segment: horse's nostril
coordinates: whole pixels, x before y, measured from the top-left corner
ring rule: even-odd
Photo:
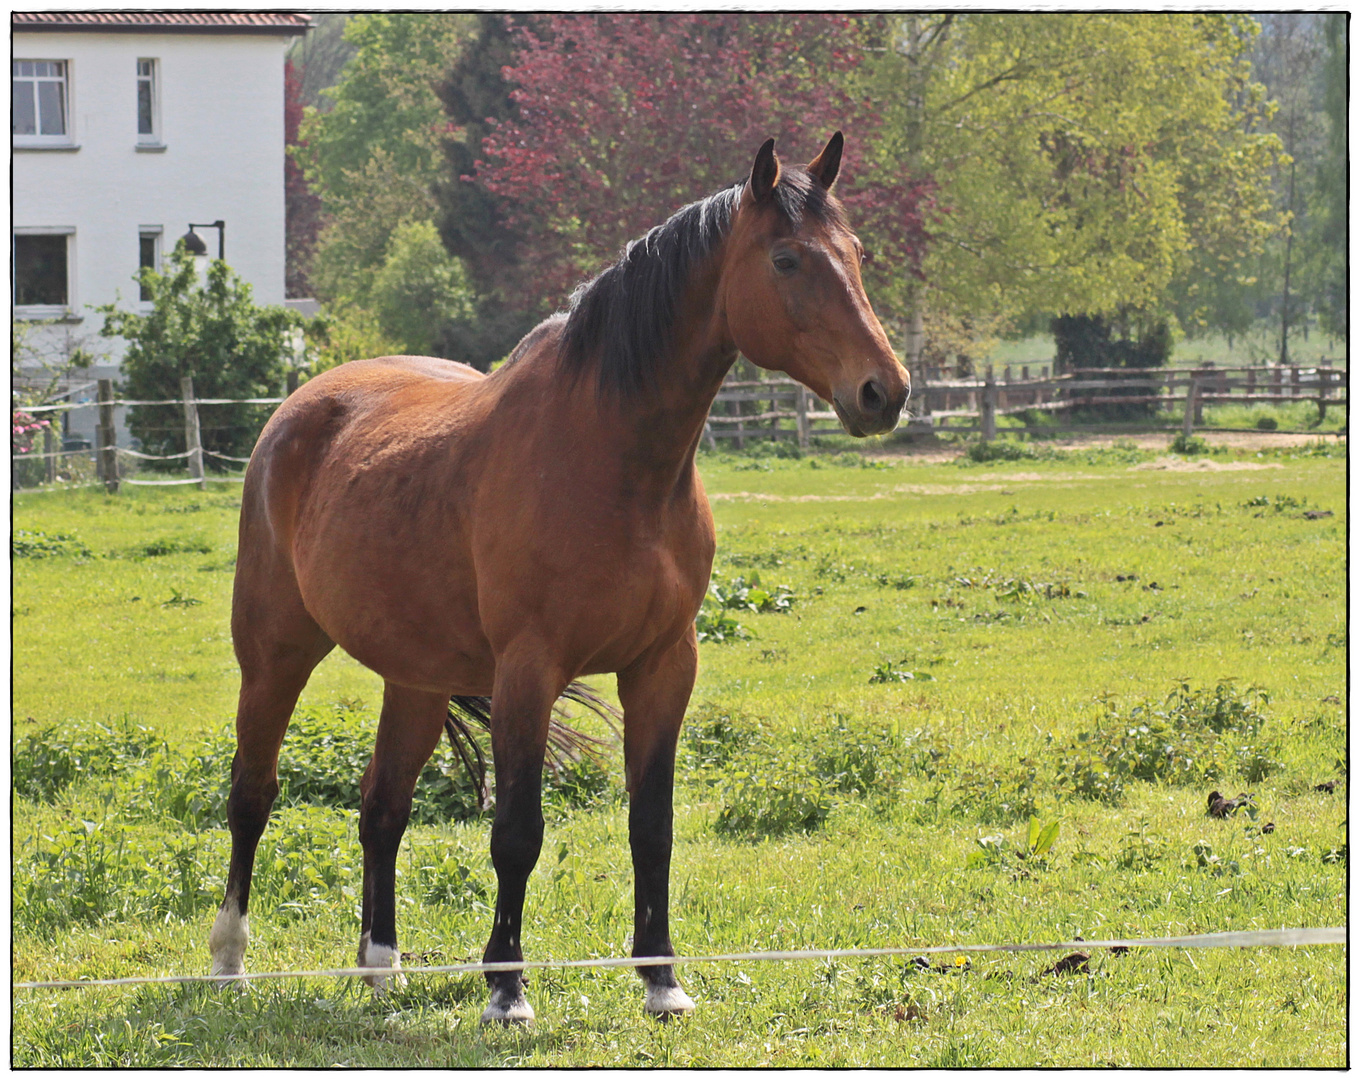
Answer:
[[[861,386],[860,397],[861,406],[865,413],[872,414],[880,413],[885,409],[887,402],[887,395],[882,386],[877,379],[870,378]]]

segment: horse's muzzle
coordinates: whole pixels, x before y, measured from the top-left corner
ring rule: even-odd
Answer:
[[[909,378],[904,371],[901,388],[894,391],[889,391],[878,377],[870,377],[861,384],[850,401],[843,400],[840,394],[833,395],[833,406],[845,430],[854,437],[863,437],[890,432],[896,427],[910,392]]]

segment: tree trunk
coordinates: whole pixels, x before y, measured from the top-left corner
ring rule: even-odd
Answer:
[[[952,16],[932,16],[915,13],[902,15],[896,47],[905,64],[905,82],[902,89],[905,105],[903,165],[909,177],[917,178],[924,174],[925,115],[926,87],[930,65],[928,53],[947,35]],[[913,370],[919,368],[924,344],[924,286],[918,279],[908,278],[905,292],[906,338],[904,342],[907,366]]]
[[[1288,131],[1289,137],[1289,152],[1291,156],[1289,190],[1287,207],[1290,217],[1287,227],[1281,319],[1280,365],[1289,365],[1288,341],[1290,321],[1290,296],[1292,245],[1294,233],[1293,223],[1295,192],[1296,163],[1293,159],[1294,147],[1294,114],[1291,109]]]

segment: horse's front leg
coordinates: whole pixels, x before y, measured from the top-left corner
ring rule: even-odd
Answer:
[[[544,829],[541,807],[541,777],[552,706],[565,685],[546,673],[548,665],[532,650],[519,650],[516,655],[499,657],[492,697],[491,735],[495,776],[495,810],[491,835],[491,856],[499,882],[493,928],[483,958],[486,963],[523,960],[520,937],[527,881],[539,857]],[[535,1017],[525,995],[526,981],[521,970],[486,974],[492,993],[481,1023],[525,1024]]]
[[[389,682],[385,689],[374,754],[361,782],[360,837],[364,855],[364,873],[361,936],[357,959],[358,966],[387,969],[401,967],[396,931],[395,878],[398,849],[409,819],[415,785],[421,771],[441,738],[448,702],[447,696],[397,686]],[[391,975],[365,977],[374,990],[383,992]]]
[[[678,736],[697,672],[697,645],[692,625],[684,640],[663,653],[648,657],[619,675],[618,692],[624,709],[626,782],[630,800],[629,820],[630,842],[635,874],[635,903],[634,956],[675,956],[669,933],[669,874],[672,846],[674,766]],[[681,988],[671,965],[639,968],[646,985],[645,1012],[662,1019],[694,1010],[694,1003]]]

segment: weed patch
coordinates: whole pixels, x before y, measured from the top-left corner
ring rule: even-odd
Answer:
[[[1260,708],[1270,701],[1267,692],[1254,686],[1243,693],[1227,680],[1211,688],[1195,689],[1183,681],[1161,702],[1143,702],[1124,713],[1108,697],[1105,701],[1106,714],[1091,730],[1078,734],[1077,741],[1058,758],[1058,785],[1077,797],[1115,804],[1122,800],[1128,783],[1135,780],[1153,783],[1190,784],[1227,775],[1233,768],[1249,782],[1257,782],[1281,766],[1273,744],[1257,739],[1267,720]]]
[[[87,728],[51,725],[27,735],[14,747],[12,762],[12,782],[16,795],[37,802],[50,802],[74,782],[87,778],[104,777],[140,764],[166,749],[165,741],[145,727],[126,720],[111,726],[95,722]]]
[[[13,532],[11,542],[12,557],[19,558],[76,557],[91,558],[93,554],[89,547],[72,534],[58,533],[49,534],[42,531],[17,529]]]

